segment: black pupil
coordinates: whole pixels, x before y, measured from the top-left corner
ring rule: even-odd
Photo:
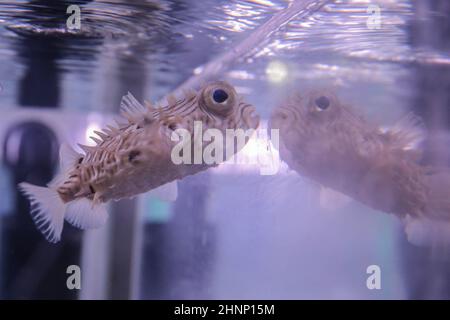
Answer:
[[[328,108],[330,104],[330,102],[328,98],[324,96],[318,97],[315,101],[316,104],[319,109],[324,110]]]
[[[213,94],[213,98],[216,103],[222,103],[228,99],[228,95],[224,90],[220,89],[216,89]]]

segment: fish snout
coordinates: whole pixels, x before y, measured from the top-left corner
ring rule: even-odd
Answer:
[[[292,124],[293,126],[294,118],[291,111],[284,108],[277,108],[272,114],[269,120],[268,128],[271,129],[276,129],[281,130],[285,128],[289,128]]]

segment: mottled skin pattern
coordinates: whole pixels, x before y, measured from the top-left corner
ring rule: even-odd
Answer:
[[[410,115],[403,120],[406,124],[403,129],[384,131],[357,115],[354,110],[340,102],[335,95],[323,90],[310,92],[303,96],[296,96],[274,110],[270,122],[271,129],[280,129],[280,153],[282,158],[290,167],[306,177],[349,196],[373,208],[403,217],[407,215],[414,217],[428,217],[450,219],[450,202],[442,190],[449,190],[448,169],[440,169],[421,166],[417,161],[422,154],[409,146],[417,139],[412,129],[420,129],[418,119]]]
[[[67,175],[67,179],[58,184],[57,192],[66,203],[81,197],[86,197],[97,202],[105,202],[133,196],[152,189],[167,183],[204,170],[215,165],[199,164],[174,164],[171,159],[171,150],[178,142],[171,141],[171,136],[174,130],[181,128],[188,129],[194,142],[193,131],[194,121],[202,121],[203,131],[209,128],[215,128],[224,133],[226,129],[256,129],[259,123],[259,119],[254,113],[254,107],[244,102],[237,94],[232,86],[224,82],[215,82],[206,85],[198,92],[186,92],[182,98],[169,97],[166,106],[155,108],[148,104],[146,108],[132,108],[125,111],[122,115],[129,121],[116,127],[109,126],[101,132],[96,133],[101,138],[96,140],[98,146],[92,147],[81,146],[87,154],[81,155]],[[226,92],[227,100],[221,103],[216,103],[213,99],[213,94],[218,89]]]

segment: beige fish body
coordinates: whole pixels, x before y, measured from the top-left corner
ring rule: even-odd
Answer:
[[[335,95],[322,89],[294,97],[274,110],[270,122],[271,129],[280,129],[280,155],[292,169],[326,187],[342,193],[375,209],[398,215],[403,221],[420,220],[424,219],[445,223],[450,222],[450,201],[448,195],[450,188],[450,169],[427,167],[418,164],[421,154],[418,147],[423,137],[424,131],[420,120],[411,114],[405,117],[391,129],[386,130],[367,121],[348,106],[343,104]]]
[[[224,82],[215,82],[204,85],[198,92],[185,92],[183,98],[168,97],[167,105],[160,107],[142,106],[130,93],[122,99],[122,114],[126,121],[115,126],[109,126],[101,132],[96,132],[99,138],[93,137],[97,146],[80,146],[86,153],[81,155],[65,145],[61,147],[62,171],[46,188],[35,186],[25,183],[20,184],[21,188],[30,199],[34,208],[32,214],[38,227],[50,242],[59,241],[64,219],[79,228],[94,228],[105,224],[107,213],[103,204],[109,201],[132,197],[209,168],[218,164],[192,163],[175,164],[172,158],[172,150],[178,142],[172,136],[177,135],[178,129],[183,129],[193,138],[189,140],[193,147],[195,139],[194,124],[200,122],[204,130],[215,129],[223,133],[228,129],[256,129],[259,124],[259,117],[254,114],[254,107],[244,102],[231,85]],[[202,141],[200,146],[205,149],[206,143]]]

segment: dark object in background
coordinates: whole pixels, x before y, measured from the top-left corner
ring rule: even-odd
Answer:
[[[450,138],[447,134],[450,130],[450,67],[442,65],[428,64],[419,64],[414,66],[415,70],[415,75],[412,81],[412,85],[417,93],[412,102],[414,112],[424,120],[429,135],[424,147],[424,164],[450,166]],[[433,248],[420,248],[404,242],[402,246],[404,268],[406,276],[407,299],[450,299],[450,257],[447,250],[433,250]],[[410,41],[413,48],[420,50],[440,51],[444,52],[450,50],[450,2],[446,0],[415,0],[414,4],[415,14],[410,26]],[[441,133],[445,131],[447,136],[444,140]]]
[[[41,107],[39,106],[54,108],[58,107],[60,98],[60,80],[62,71],[58,65],[58,60],[63,58],[64,55],[68,54],[67,49],[69,45],[69,41],[55,36],[29,34],[29,35],[22,34],[17,47],[18,55],[26,67],[23,77],[20,82],[18,101],[21,106]],[[91,1],[64,1],[34,0],[24,5],[24,11],[30,11],[27,15],[19,14],[18,19],[22,18],[32,21],[34,25],[44,27],[65,27],[68,16],[66,12],[67,8],[72,4],[84,4]]]
[[[445,0],[413,0],[415,15],[411,25],[410,26],[410,42],[413,47],[426,47],[434,49],[436,51],[448,52],[450,49],[450,43],[449,39],[450,31],[450,21],[449,17],[450,7],[450,2]]]
[[[0,297],[8,299],[76,299],[79,292],[70,290],[66,286],[67,275],[66,270],[69,265],[80,265],[80,260],[82,233],[67,224],[64,239],[58,245],[47,243],[35,226],[30,215],[29,203],[17,189],[17,183],[25,181],[38,185],[44,185],[51,180],[58,166],[58,140],[54,132],[42,123],[28,122],[17,125],[10,129],[2,143],[4,148],[4,163],[13,178],[11,189],[16,191],[14,211],[4,217],[2,223],[1,258],[3,282],[0,289]],[[64,57],[69,40],[30,34],[21,36],[16,47],[18,57],[22,60],[25,67],[24,75],[20,82],[17,97],[20,106],[59,108],[61,70],[58,66],[58,60]],[[31,9],[25,18],[36,24],[44,23],[51,27],[64,26],[67,18],[66,9],[71,3],[64,1],[54,1],[37,0],[29,2]],[[45,19],[51,14],[54,19]]]
[[[79,265],[80,247],[81,238],[79,233],[68,233],[62,243],[58,245],[48,243],[36,228],[29,213],[29,203],[16,187],[19,182],[26,181],[40,185],[44,185],[52,179],[55,170],[58,166],[58,141],[53,131],[43,124],[35,122],[25,122],[17,125],[10,129],[3,144],[4,164],[11,173],[13,185],[11,186],[12,190],[16,190],[14,210],[3,218],[1,225],[3,229],[2,234],[2,255],[1,260],[4,280],[1,289],[1,297],[8,299],[40,299],[49,298],[76,299],[77,293],[66,288],[67,270],[68,265],[75,264]]]
[[[141,291],[141,299],[211,299],[211,293],[207,290],[210,286],[211,274],[215,262],[216,248],[216,230],[214,224],[207,219],[207,196],[210,186],[208,173],[202,173],[197,175],[188,177],[178,182],[179,188],[179,197],[174,204],[173,212],[174,216],[166,223],[145,223],[144,228],[144,246],[142,269]]]

